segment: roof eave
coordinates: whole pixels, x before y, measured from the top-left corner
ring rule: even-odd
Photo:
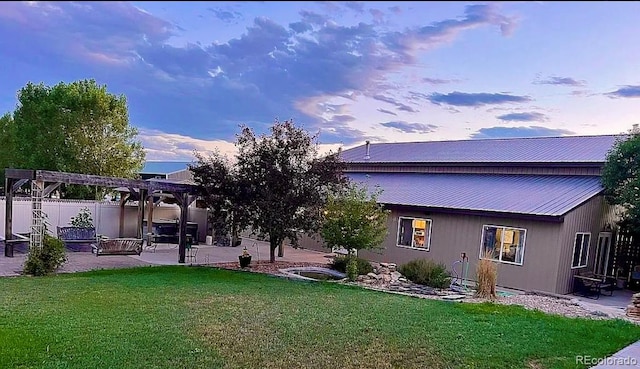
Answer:
[[[551,214],[540,214],[524,213],[471,209],[466,209],[448,208],[398,204],[384,204],[385,206],[403,209],[417,210],[425,212],[427,216],[430,213],[439,213],[460,215],[479,216],[506,218],[513,218],[517,219],[542,221],[556,223],[560,223],[564,222],[565,215]]]
[[[462,166],[467,167],[471,166],[494,167],[601,167],[606,163],[603,161],[580,161],[572,162],[568,161],[560,162],[408,162],[387,162],[365,161],[345,161],[346,165],[372,165],[389,167],[390,166],[430,166],[441,167],[439,166],[457,167]]]

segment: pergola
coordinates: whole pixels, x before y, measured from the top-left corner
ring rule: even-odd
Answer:
[[[42,199],[50,194],[62,184],[92,185],[110,188],[121,188],[119,234],[122,238],[124,227],[124,206],[127,200],[138,200],[137,237],[143,239],[144,203],[148,202],[147,208],[148,212],[147,223],[149,229],[152,224],[152,216],[154,204],[154,195],[161,193],[170,193],[180,207],[179,236],[179,263],[185,263],[187,237],[186,230],[189,205],[195,200],[196,187],[192,184],[178,183],[158,179],[142,180],[72,173],[42,170],[12,169],[5,169],[6,214],[5,219],[5,257],[13,257],[13,245],[18,240],[13,240],[12,218],[13,200],[16,190],[29,182],[31,183],[31,194],[32,216],[29,248],[41,247],[44,234],[44,228],[42,206]],[[124,187],[128,191],[122,191]]]

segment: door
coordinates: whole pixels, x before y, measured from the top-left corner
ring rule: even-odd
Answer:
[[[611,240],[612,232],[600,232],[598,237],[598,241],[596,247],[594,273],[600,275],[610,275],[609,270],[609,261]]]

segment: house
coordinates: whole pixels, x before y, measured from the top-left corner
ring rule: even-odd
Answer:
[[[603,135],[599,136],[578,136],[397,143],[371,143],[343,151],[342,156],[347,165],[346,175],[354,181],[368,185],[371,190],[378,185],[383,191],[378,200],[391,210],[388,220],[388,232],[382,253],[361,251],[359,256],[376,261],[404,263],[417,258],[426,258],[443,263],[451,270],[453,263],[465,255],[469,261],[469,279],[474,279],[476,264],[483,255],[498,262],[498,285],[519,290],[535,290],[562,294],[571,292],[575,273],[582,271],[594,271],[601,274],[613,275],[613,228],[615,224],[615,211],[604,200],[600,177],[607,153],[621,136]],[[323,246],[318,242],[305,238],[301,246],[318,249]]]
[[[192,162],[178,161],[146,161],[143,168],[140,172],[141,179],[145,180],[154,178],[161,179],[168,179],[178,181],[193,181],[192,173],[189,171],[188,166]]]

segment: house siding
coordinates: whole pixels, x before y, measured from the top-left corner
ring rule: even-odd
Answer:
[[[400,164],[392,166],[388,165],[364,164],[347,164],[347,168],[346,172],[367,172],[408,173],[453,173],[476,174],[516,174],[521,175],[525,174],[536,175],[574,175],[597,176],[601,175],[601,167],[547,167],[525,166],[490,166],[486,165],[480,166],[444,166],[412,165]]]
[[[360,251],[359,256],[372,261],[396,263],[400,265],[417,258],[426,258],[445,264],[450,272],[454,262],[460,259],[461,252],[465,252],[469,259],[469,268],[468,279],[475,280],[475,271],[479,256],[483,225],[507,226],[526,229],[526,237],[523,262],[523,266],[502,263],[498,264],[498,286],[522,290],[537,290],[557,293],[558,260],[560,252],[559,238],[562,224],[549,222],[480,216],[433,213],[429,214],[417,211],[393,209],[387,221],[388,233],[383,244],[384,248],[383,252]],[[401,216],[431,219],[432,223],[430,251],[418,250],[396,246],[398,219]],[[305,248],[323,250],[322,242],[304,236],[300,245]]]
[[[595,251],[599,233],[603,230],[605,224],[614,225],[615,214],[612,207],[608,205],[602,196],[597,196],[588,201],[567,214],[564,221],[560,235],[561,251],[559,257],[558,272],[558,276],[556,289],[557,293],[570,293],[573,288],[573,275],[581,271],[593,271],[595,256]],[[590,232],[591,236],[587,264],[586,268],[572,269],[573,249],[577,232]],[[614,241],[612,238],[612,248]]]

